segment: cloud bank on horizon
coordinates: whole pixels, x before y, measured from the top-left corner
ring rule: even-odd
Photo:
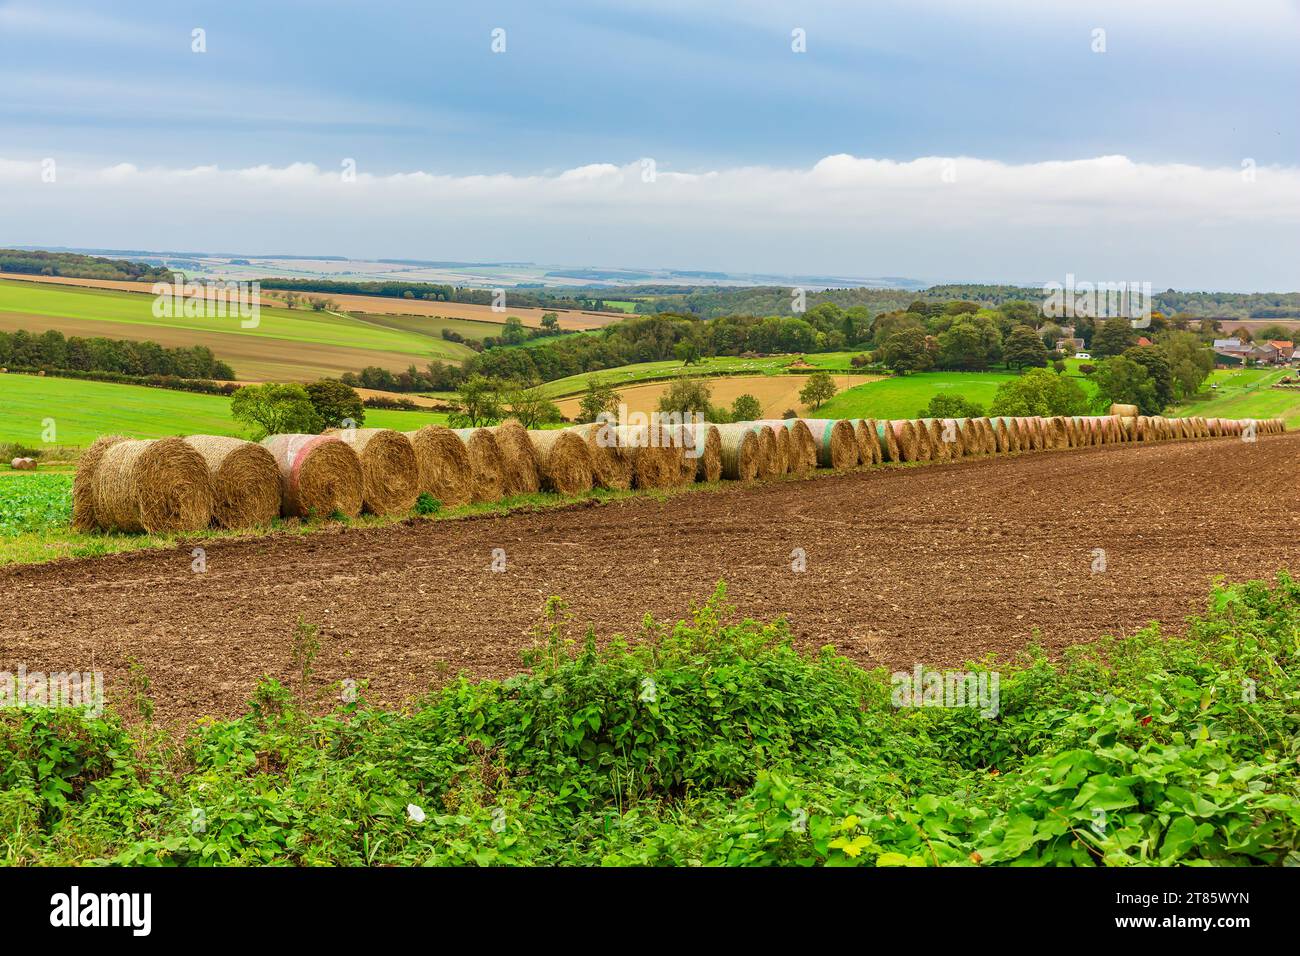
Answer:
[[[937,280],[1028,281],[1081,277],[1151,281],[1158,287],[1296,290],[1300,228],[1300,142],[1292,100],[1300,75],[1293,51],[1300,28],[1300,3],[1262,0],[1232,7],[1203,0],[1042,4],[994,0],[975,10],[954,0],[784,3],[564,0],[544,5],[503,2],[489,11],[398,2],[282,4],[256,11],[144,0],[126,13],[53,0],[0,2],[0,77],[10,94],[0,106],[0,244],[325,253],[355,256],[666,267],[785,274],[907,275]]]

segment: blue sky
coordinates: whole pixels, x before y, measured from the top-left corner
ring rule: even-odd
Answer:
[[[55,157],[64,169],[92,170],[126,164],[138,170],[312,166],[330,172],[347,156],[367,175],[551,177],[596,163],[622,167],[653,156],[659,171],[705,175],[751,168],[805,172],[830,155],[908,163],[924,157],[969,157],[1010,167],[1120,155],[1142,167],[1237,171],[1244,161],[1286,174],[1253,184],[1289,190],[1300,153],[1296,100],[1300,84],[1300,4],[1296,0],[1095,2],[912,0],[905,2],[579,2],[481,3],[332,2],[79,4],[53,0],[0,1],[0,161],[22,164]],[[585,195],[545,217],[566,230],[549,243],[480,238],[468,222],[466,247],[359,215],[337,231],[352,244],[340,254],[452,258],[522,258],[589,263],[767,270],[785,260],[807,271],[953,276],[995,265],[945,242],[929,261],[905,249],[923,237],[921,221],[893,218],[905,251],[892,254],[864,235],[862,257],[845,255],[846,231],[826,250],[772,248],[758,256],[741,241],[731,262],[710,242],[694,242],[690,208],[637,217],[624,206],[609,222],[646,233],[642,244],[582,238],[581,224],[601,215],[604,199]],[[123,193],[85,183],[77,199],[92,205],[82,222],[69,220],[72,189],[19,203],[0,224],[1,241],[80,245],[267,249],[257,237],[217,224],[119,221]],[[1296,238],[1296,222],[1279,214],[1254,222],[1253,199],[1222,234],[1232,244],[1256,231],[1274,244]],[[1139,269],[1185,283],[1204,270],[1124,240]],[[1223,269],[1224,285],[1284,281],[1287,269],[1267,256]],[[995,278],[1054,277],[1071,254],[1064,245],[1053,258],[1030,254]],[[337,239],[304,209],[301,232],[279,224],[273,237],[296,244]],[[1205,227],[1224,211],[1218,200],[1190,223],[1159,211],[1154,228]],[[812,228],[789,203],[771,242]],[[995,245],[1014,251],[1014,237],[990,202],[980,224],[1008,232]],[[1076,273],[1109,265],[1102,256],[1079,249]],[[517,225],[537,225],[538,205],[520,201]],[[206,30],[207,53],[191,53],[191,30]],[[806,30],[807,53],[791,52],[793,28]],[[505,30],[505,53],[490,51],[495,28]],[[1097,28],[1105,31],[1105,53],[1094,52]]]

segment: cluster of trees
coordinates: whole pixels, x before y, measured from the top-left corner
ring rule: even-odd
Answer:
[[[480,375],[471,375],[464,380],[459,387],[454,409],[448,416],[450,425],[457,428],[482,426],[496,424],[507,418],[515,418],[526,428],[533,429],[563,421],[563,416],[558,406],[545,397],[538,389],[515,382],[496,380]]]
[[[291,278],[269,278],[260,280],[263,290],[282,290],[343,295],[359,295],[484,305],[493,305],[497,298],[495,290],[461,287],[439,283],[388,281],[361,281]],[[509,305],[518,308],[550,308],[586,310],[602,302],[587,295],[571,295],[521,290],[512,286],[505,294]]]
[[[1133,404],[1145,415],[1160,414],[1171,403],[1194,396],[1213,369],[1213,354],[1203,348],[1197,336],[1183,332],[1166,332],[1161,335],[1154,346],[1130,348],[1099,363],[1089,377],[1097,386],[1097,406],[1100,411],[1112,403]]]
[[[172,376],[185,379],[228,380],[236,378],[235,371],[227,364],[217,359],[209,348],[202,346],[165,348],[155,342],[90,337],[66,336],[56,329],[37,334],[18,329],[12,333],[0,332],[0,366],[42,369],[50,371],[106,372],[132,376]]]
[[[292,433],[318,433],[326,428],[363,425],[365,416],[363,403],[357,391],[337,380],[325,378],[305,385],[270,383],[239,388],[231,397],[231,416],[251,430],[256,440],[271,434]]]
[[[174,281],[174,274],[170,269],[139,262],[90,256],[72,253],[0,249],[0,272],[23,274],[129,281]]]

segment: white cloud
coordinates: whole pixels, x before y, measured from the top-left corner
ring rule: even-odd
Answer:
[[[923,157],[904,162],[836,154],[805,168],[743,167],[686,173],[663,168],[647,182],[640,160],[621,165],[594,163],[547,175],[445,175],[419,171],[377,176],[360,167],[353,183],[336,170],[305,163],[240,169],[58,166],[57,183],[41,183],[38,163],[0,160],[0,202],[6,209],[6,242],[82,246],[331,252],[345,254],[714,268],[744,271],[1028,280],[1065,274],[1138,276],[1161,285],[1280,288],[1297,285],[1289,262],[1300,231],[1300,167],[1260,166],[1248,177],[1241,168],[1139,163],[1122,156],[1018,164],[968,157]]]

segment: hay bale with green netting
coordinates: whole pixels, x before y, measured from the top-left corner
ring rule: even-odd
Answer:
[[[158,533],[196,531],[207,528],[211,522],[213,499],[210,475],[203,457],[180,438],[174,437],[156,440],[124,440],[110,444],[103,451],[94,474],[94,509],[97,525],[106,530]]]
[[[530,439],[529,432],[516,420],[510,419],[490,429],[501,452],[504,468],[505,494],[510,495],[531,494],[537,492],[543,484],[540,460],[534,444]]]
[[[251,528],[268,525],[280,515],[281,499],[280,474],[274,455],[260,444],[226,436],[195,435],[184,438],[185,443],[201,455],[208,469],[213,496],[212,519],[218,527],[229,529]]]
[[[472,501],[479,503],[496,502],[506,496],[505,465],[502,453],[494,435],[487,428],[465,428],[452,430],[464,442],[470,465],[472,481]]]
[[[531,430],[525,432],[538,461],[542,489],[565,495],[579,494],[591,490],[593,483],[593,468],[591,452],[585,440],[579,435],[567,429]]]
[[[892,429],[889,425],[888,420],[881,419],[876,421],[876,427],[878,443],[882,456],[882,461],[891,462],[900,462],[900,454],[895,436]]]
[[[721,447],[722,476],[726,479],[744,481],[754,480],[758,474],[761,455],[758,436],[746,426],[741,424],[717,424]]]
[[[854,468],[859,462],[859,452],[854,427],[847,419],[801,419],[808,428],[817,448],[819,467],[843,470]]]
[[[128,440],[126,436],[111,435],[100,437],[81,455],[73,481],[72,500],[73,506],[71,524],[74,531],[87,532],[94,530],[100,526],[96,516],[95,497],[95,479],[101,459],[107,449],[118,442]]]
[[[585,441],[591,455],[594,487],[612,490],[627,490],[632,487],[634,467],[634,453],[620,445],[618,439],[617,425],[611,421],[574,425],[570,430]]]
[[[932,445],[928,427],[923,419],[916,419],[911,421],[913,431],[916,437],[916,461],[927,462],[933,460],[937,452]]]
[[[457,507],[468,503],[473,499],[474,481],[469,454],[463,441],[449,428],[439,425],[426,425],[419,429],[402,433],[411,441],[417,462],[419,491],[428,494],[445,507]]]

